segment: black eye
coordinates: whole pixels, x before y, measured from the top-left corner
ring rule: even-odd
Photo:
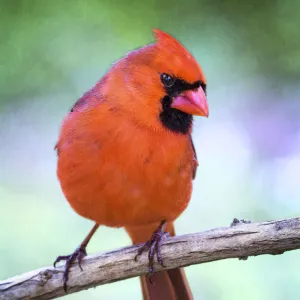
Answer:
[[[174,78],[169,75],[165,73],[162,73],[160,77],[161,81],[166,87],[170,87],[174,84],[175,80]]]

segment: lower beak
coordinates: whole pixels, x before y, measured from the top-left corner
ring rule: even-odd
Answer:
[[[209,110],[205,93],[201,86],[195,91],[186,91],[182,93],[175,97],[174,98],[172,103],[171,106],[172,107],[192,115],[203,116],[208,117],[209,115]]]

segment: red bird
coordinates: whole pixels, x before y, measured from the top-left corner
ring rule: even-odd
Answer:
[[[72,208],[80,215],[95,222],[93,229],[72,255],[58,257],[55,263],[61,260],[66,260],[64,279],[65,289],[71,263],[77,260],[79,263],[86,254],[86,247],[90,239],[100,225],[115,227],[125,227],[133,243],[145,243],[138,252],[137,256],[145,251],[149,251],[149,272],[153,273],[153,263],[155,254],[159,263],[163,265],[160,249],[161,241],[167,234],[175,235],[173,223],[187,207],[191,197],[192,181],[195,176],[198,163],[191,136],[193,115],[208,117],[208,107],[206,97],[206,81],[202,71],[195,59],[178,41],[168,34],[156,29],[154,31],[156,42],[131,52],[115,63],[105,76],[90,90],[77,101],[64,120],[57,145],[58,161],[57,173],[65,196]],[[141,279],[144,299],[193,299],[182,268],[157,273],[153,275],[153,286],[144,275]]]

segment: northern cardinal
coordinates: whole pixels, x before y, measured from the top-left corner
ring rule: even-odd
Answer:
[[[192,181],[195,176],[198,163],[191,136],[193,115],[208,117],[208,106],[206,98],[206,80],[200,67],[193,56],[173,36],[154,28],[156,42],[130,52],[126,56],[115,63],[103,78],[77,101],[64,120],[57,145],[58,163],[57,173],[65,196],[72,208],[80,215],[95,222],[93,229],[73,254],[58,257],[55,263],[65,259],[64,287],[66,288],[70,266],[76,259],[80,263],[86,252],[86,247],[90,239],[100,225],[125,228],[133,243],[145,243],[138,252],[137,256],[145,251],[149,251],[149,272],[153,274],[153,263],[155,254],[159,263],[164,264],[160,251],[163,238],[168,234],[175,235],[173,223],[186,208],[190,200],[192,189]],[[142,287],[144,299],[184,300],[193,298],[182,268],[154,273],[152,285],[147,277],[141,277]]]

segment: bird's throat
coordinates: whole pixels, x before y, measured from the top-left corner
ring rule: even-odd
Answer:
[[[172,99],[170,96],[165,96],[161,101],[162,107],[162,111],[159,116],[163,126],[174,132],[182,134],[188,134],[192,125],[193,120],[193,116],[191,115],[171,107]]]

